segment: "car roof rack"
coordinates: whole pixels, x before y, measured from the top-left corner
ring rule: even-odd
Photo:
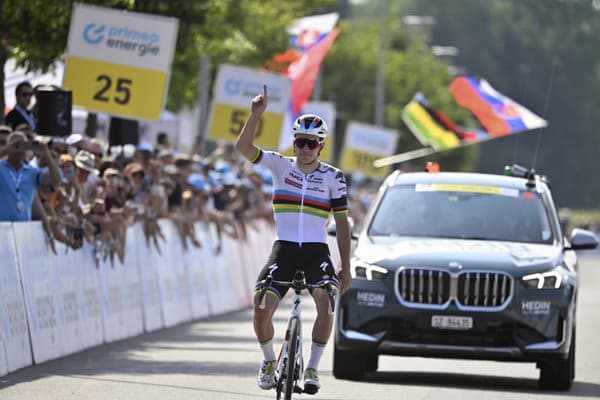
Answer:
[[[507,165],[504,168],[504,175],[523,178],[528,180],[526,185],[529,187],[535,187],[537,179],[549,185],[549,179],[544,175],[539,175],[535,173],[535,168],[528,169],[524,167],[517,164]]]

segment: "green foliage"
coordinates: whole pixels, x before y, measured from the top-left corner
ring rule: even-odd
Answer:
[[[600,14],[592,1],[532,0],[495,0],[491,1],[471,0],[440,1],[436,0],[413,0],[405,8],[406,13],[435,16],[436,22],[431,32],[431,41],[436,44],[454,45],[461,51],[455,62],[467,68],[469,74],[484,77],[497,89],[548,120],[549,128],[495,140],[479,146],[481,153],[478,169],[485,171],[499,171],[503,165],[514,161],[534,168],[550,177],[556,201],[560,206],[577,207],[600,207],[600,186],[588,178],[600,176],[598,157],[600,138],[596,129],[600,122],[600,98],[596,95],[600,90],[600,60],[597,55],[600,44]]]
[[[213,76],[218,65],[225,62],[253,66],[259,66],[275,54],[286,49],[288,39],[285,27],[296,18],[325,11],[334,4],[334,0],[321,1],[313,0],[264,0],[260,1],[242,0],[95,0],[84,3],[107,7],[174,17],[179,19],[179,29],[167,103],[167,109],[175,112],[195,104],[197,97],[199,62],[201,55],[210,55],[213,67]],[[73,5],[73,0],[5,0],[2,5],[2,14],[8,31],[8,46],[12,48],[12,55],[20,65],[32,70],[48,70],[54,62],[64,56]]]
[[[397,19],[392,16],[386,19],[388,43],[395,43],[395,47],[388,45],[385,55],[385,126],[399,131],[400,136],[396,153],[401,153],[423,147],[403,123],[401,117],[402,110],[417,92],[422,92],[434,108],[441,110],[457,123],[466,126],[474,124],[467,112],[457,106],[447,88],[451,80],[447,65],[436,59],[419,36],[412,37],[396,24]],[[339,137],[345,130],[345,124],[351,120],[373,123],[374,118],[375,88],[376,74],[380,37],[380,21],[376,18],[367,19],[363,13],[361,18],[342,21],[339,25],[341,32],[326,58],[323,67],[323,98],[335,102],[341,123],[336,130]],[[426,159],[415,160],[412,164],[422,166],[429,160],[436,160],[442,163],[446,169],[465,170],[473,167],[475,148],[465,148],[439,154]],[[339,138],[335,141],[339,145],[343,144],[343,139]]]

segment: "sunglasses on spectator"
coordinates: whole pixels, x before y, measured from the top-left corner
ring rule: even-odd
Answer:
[[[307,145],[309,149],[313,150],[321,145],[321,142],[317,140],[304,138],[296,138],[294,141],[294,145],[299,148],[304,148],[305,145]]]
[[[29,92],[22,92],[21,91],[20,96],[25,97],[29,97],[33,95],[33,92],[31,91],[27,91]]]

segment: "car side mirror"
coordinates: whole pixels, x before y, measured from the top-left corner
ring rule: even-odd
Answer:
[[[593,232],[580,228],[576,228],[572,230],[570,237],[570,245],[569,249],[574,250],[594,249],[598,247],[599,241],[597,236]]]

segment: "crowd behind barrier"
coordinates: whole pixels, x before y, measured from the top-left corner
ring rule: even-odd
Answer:
[[[255,278],[268,255],[275,234],[273,226],[265,221],[259,221],[247,232],[245,240],[224,236],[219,253],[215,226],[201,222],[193,225],[194,232],[204,245],[200,248],[190,247],[185,251],[180,240],[170,240],[164,243],[160,251],[146,242],[142,223],[137,223],[127,229],[124,261],[96,260],[92,246],[85,244],[77,251],[66,251],[65,244],[56,244],[56,254],[45,239],[41,222],[0,223],[0,294],[0,376],[21,368],[77,352],[87,348],[153,331],[196,319],[243,309],[250,306]],[[178,228],[171,220],[162,219],[157,222],[166,237],[176,237]]]
[[[145,239],[159,251],[166,237],[158,221],[162,218],[170,219],[176,226],[176,233],[186,250],[190,246],[200,248],[202,244],[192,227],[195,222],[212,223],[217,230],[218,244],[223,236],[244,239],[251,221],[264,220],[273,225],[272,200],[272,176],[267,169],[247,162],[238,155],[230,144],[222,144],[206,157],[176,153],[165,138],[153,146],[145,141],[137,146],[130,145],[109,147],[101,140],[74,134],[66,138],[42,137],[23,131],[28,141],[18,143],[26,148],[23,162],[49,175],[47,157],[52,157],[61,178],[54,184],[43,183],[37,188],[31,208],[31,219],[42,221],[46,238],[54,253],[58,255],[57,244],[61,243],[74,250],[80,249],[85,242],[90,245],[97,260],[125,261],[126,228],[136,222],[141,222]],[[350,216],[359,224],[375,191],[376,182],[356,175],[348,177]],[[0,196],[0,208],[22,203],[14,196]],[[9,177],[18,173],[6,166],[6,178],[0,183],[7,186],[16,185]],[[22,214],[17,213],[14,219],[0,219],[6,221],[17,221]]]

